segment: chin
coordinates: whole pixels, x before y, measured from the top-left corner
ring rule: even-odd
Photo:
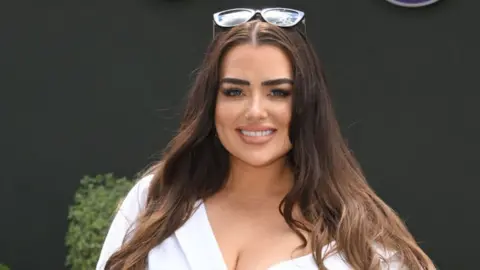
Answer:
[[[241,155],[234,155],[236,159],[250,166],[259,168],[260,167],[266,167],[273,164],[273,163],[280,162],[286,158],[286,155],[275,156],[267,155],[263,156],[259,155],[258,156],[254,155],[253,156],[251,152],[247,154]]]

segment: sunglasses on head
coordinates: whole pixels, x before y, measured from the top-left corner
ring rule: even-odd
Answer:
[[[293,27],[299,25],[300,22],[303,27],[302,32],[306,34],[305,16],[304,12],[298,10],[286,8],[274,7],[276,8],[267,8],[259,10],[244,8],[238,8],[221,11],[213,14],[214,27],[213,31],[214,37],[217,32],[234,27],[236,26],[258,18],[266,22],[280,27],[287,28]]]

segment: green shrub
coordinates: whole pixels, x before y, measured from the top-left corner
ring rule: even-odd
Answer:
[[[0,270],[9,270],[11,269],[7,266],[3,264],[0,264]]]
[[[111,173],[94,177],[86,176],[80,181],[80,185],[75,194],[73,205],[69,207],[68,220],[68,228],[65,241],[68,251],[66,261],[66,265],[71,267],[72,270],[94,269],[100,253],[102,245],[112,220],[121,201],[133,186],[135,182],[122,178],[115,178]]]

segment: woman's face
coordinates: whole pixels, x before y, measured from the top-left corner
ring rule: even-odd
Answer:
[[[293,82],[291,65],[288,58],[281,49],[271,45],[263,45],[257,46],[247,44],[234,47],[226,54],[221,65],[220,78],[215,115],[215,123],[218,137],[222,144],[233,157],[253,166],[265,166],[285,157],[291,146],[288,134],[291,117]]]

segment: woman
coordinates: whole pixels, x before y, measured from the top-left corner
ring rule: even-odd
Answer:
[[[146,173],[125,198],[105,240],[97,269],[111,269],[226,270],[343,269],[435,269],[430,259],[419,247],[400,219],[368,186],[356,161],[342,139],[327,91],[325,80],[313,49],[305,36],[304,13],[290,9],[275,8],[259,11],[238,8],[214,14],[215,29],[214,38],[191,91],[178,135],[170,143],[161,162]]]

